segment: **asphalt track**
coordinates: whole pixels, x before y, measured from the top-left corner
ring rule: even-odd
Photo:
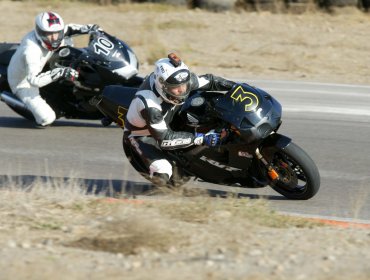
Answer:
[[[315,160],[321,175],[321,189],[315,197],[306,201],[297,201],[287,200],[270,188],[254,189],[234,189],[253,199],[263,198],[268,200],[273,208],[281,211],[305,216],[365,222],[370,224],[370,86],[345,85],[279,81],[265,81],[257,80],[248,82],[267,91],[280,101],[283,107],[283,123],[279,132],[292,138],[294,142],[302,147]],[[88,188],[104,191],[123,188],[130,189],[150,186],[129,164],[123,153],[121,144],[122,134],[121,129],[113,125],[109,127],[102,127],[98,121],[67,120],[63,119],[57,120],[53,126],[46,129],[35,129],[32,124],[11,111],[4,103],[0,103],[0,187],[10,180],[25,186],[36,180],[45,179],[81,180],[82,184]],[[221,186],[195,181],[186,185],[200,188],[222,189]]]

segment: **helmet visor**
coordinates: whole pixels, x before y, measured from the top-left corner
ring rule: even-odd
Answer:
[[[189,81],[183,83],[177,84],[164,83],[163,90],[165,92],[166,96],[169,100],[173,101],[178,104],[183,103],[188,96],[189,94],[190,88]]]
[[[64,37],[64,30],[56,31],[52,31],[50,32],[41,30],[40,28],[36,27],[38,35],[40,38],[47,46],[53,48],[51,49],[55,49],[59,47]]]

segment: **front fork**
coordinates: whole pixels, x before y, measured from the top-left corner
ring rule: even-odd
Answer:
[[[278,180],[279,179],[279,175],[277,171],[276,171],[272,165],[273,164],[268,163],[266,159],[263,157],[258,148],[257,148],[255,152],[256,155],[259,160],[263,163],[267,170],[267,173],[271,180],[274,181]]]
[[[269,137],[265,139],[261,145],[261,147],[263,147],[264,154],[270,154],[270,156],[273,156],[274,152],[277,149],[283,149],[291,143],[291,139],[290,138],[283,135],[276,133],[272,133]],[[267,170],[267,173],[269,177],[272,181],[275,181],[279,179],[279,174],[277,171],[276,167],[275,167],[264,158],[259,149],[258,147],[255,151],[255,152],[257,159],[261,161]]]

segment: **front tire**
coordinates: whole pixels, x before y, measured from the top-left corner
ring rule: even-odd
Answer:
[[[268,160],[279,174],[279,178],[270,185],[276,191],[289,199],[302,200],[306,200],[312,198],[318,191],[320,187],[320,177],[318,169],[316,165],[307,153],[297,145],[291,142],[289,145],[281,149],[276,150],[272,155],[272,158]]]

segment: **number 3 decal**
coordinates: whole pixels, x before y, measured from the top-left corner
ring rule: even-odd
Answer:
[[[250,92],[244,91],[245,90],[241,87],[243,86],[238,86],[231,95],[231,98],[239,102],[248,103],[246,104],[245,105],[245,111],[250,111],[254,110],[258,107],[259,101],[258,97],[254,94]]]
[[[110,50],[112,50],[114,46],[113,43],[108,40],[108,39],[101,37],[102,38],[98,38],[96,43],[94,45],[94,50],[97,55],[103,54],[107,56],[110,54]]]
[[[117,122],[120,127],[124,127],[125,122],[124,120],[127,113],[128,109],[125,108],[120,106],[118,108],[117,114],[118,122]]]

